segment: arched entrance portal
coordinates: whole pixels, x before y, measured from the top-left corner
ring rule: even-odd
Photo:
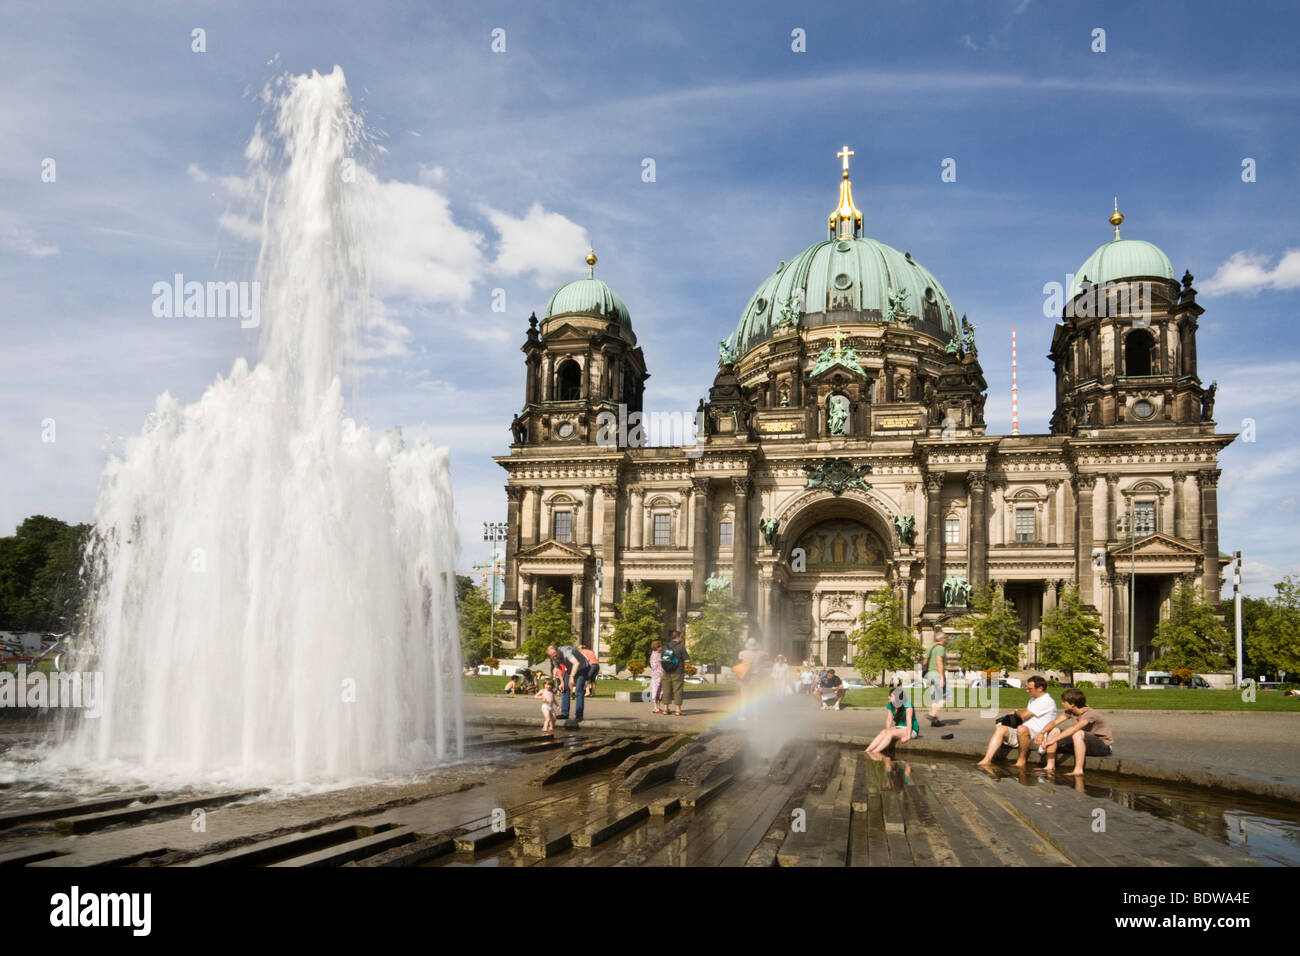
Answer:
[[[836,668],[850,666],[857,650],[851,637],[864,610],[874,609],[869,600],[871,593],[890,584],[893,560],[890,533],[879,506],[864,494],[834,496],[825,491],[814,491],[795,502],[782,517],[783,530],[778,567],[774,569],[772,648],[788,656],[793,664],[809,659]]]

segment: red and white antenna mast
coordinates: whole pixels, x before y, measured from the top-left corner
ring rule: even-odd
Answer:
[[[1016,353],[1016,330],[1013,325],[1012,334],[1011,357],[1012,385],[1012,423],[1011,434],[1014,436],[1019,434],[1018,412],[1017,360]]]

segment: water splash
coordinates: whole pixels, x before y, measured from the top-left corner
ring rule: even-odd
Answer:
[[[429,766],[462,752],[460,665],[454,602],[455,536],[447,452],[421,440],[407,447],[397,432],[374,435],[345,418],[340,373],[357,352],[370,306],[367,223],[369,177],[341,176],[350,154],[365,142],[364,124],[352,110],[343,73],[337,66],[330,75],[284,77],[263,94],[273,120],[249,142],[250,182],[261,206],[262,244],[257,273],[262,293],[260,361],[252,368],[242,359],[190,406],[162,394],[142,433],[131,437],[106,469],[95,516],[88,667],[104,672],[103,717],[80,721],[60,758],[121,765],[160,779],[211,777],[250,782],[350,779]]]

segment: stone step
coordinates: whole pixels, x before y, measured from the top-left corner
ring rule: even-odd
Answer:
[[[711,783],[698,787],[680,798],[680,805],[685,808],[694,809],[701,807],[712,800],[733,783],[735,777],[729,774],[719,778]]]
[[[417,834],[409,828],[388,824],[377,827],[372,835],[271,864],[272,867],[316,867],[339,866],[397,847],[412,843],[417,839]]]
[[[371,835],[374,831],[368,827],[359,827],[353,823],[328,827],[312,831],[293,833],[279,837],[254,842],[230,849],[202,855],[178,865],[184,867],[262,866]]]
[[[573,844],[578,847],[594,847],[650,816],[647,805],[641,804],[605,813],[572,834]]]
[[[515,839],[515,826],[507,826],[498,829],[490,825],[477,829],[457,834],[454,838],[455,847],[458,852],[467,852],[476,853],[499,843]]]
[[[56,819],[53,824],[55,832],[61,834],[84,834],[122,823],[139,823],[144,821],[186,815],[195,809],[206,809],[220,806],[265,793],[265,788],[216,794],[166,801],[156,801],[137,807],[120,808]]]

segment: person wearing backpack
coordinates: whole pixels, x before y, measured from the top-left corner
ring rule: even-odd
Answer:
[[[675,629],[671,633],[669,642],[663,648],[660,659],[664,674],[663,679],[663,699],[662,704],[665,713],[671,713],[670,707],[676,703],[676,716],[681,716],[684,693],[685,665],[690,659],[680,631]]]

